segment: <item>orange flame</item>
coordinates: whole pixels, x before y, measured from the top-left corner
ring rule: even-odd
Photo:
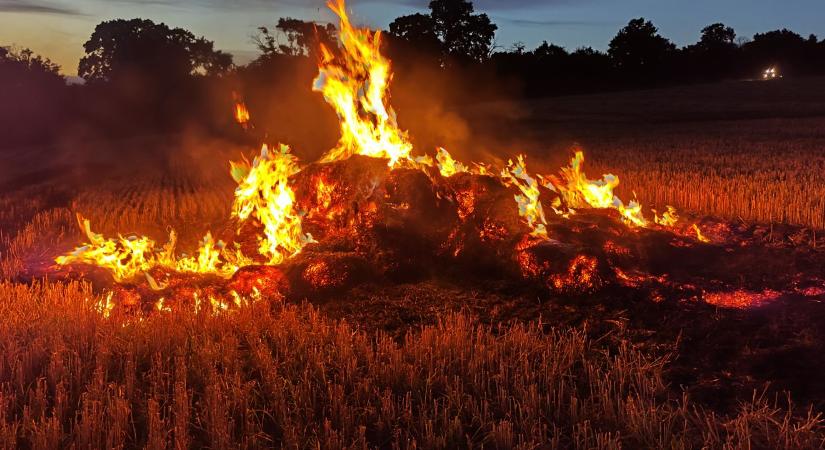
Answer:
[[[281,145],[278,151],[271,151],[264,145],[259,156],[254,161],[251,166],[244,163],[232,163],[232,174],[239,183],[235,193],[235,199],[232,215],[244,221],[253,216],[263,227],[263,236],[259,236],[259,253],[268,258],[270,264],[280,264],[287,258],[296,254],[308,243],[314,242],[311,235],[302,233],[302,218],[295,208],[295,195],[289,183],[289,177],[300,171],[297,161],[287,146]]]
[[[614,209],[620,212],[624,221],[628,224],[643,227],[647,225],[647,221],[643,216],[640,204],[634,200],[625,205],[620,198],[614,195],[613,191],[619,184],[619,179],[615,175],[609,174],[604,175],[602,180],[589,180],[582,170],[584,155],[582,151],[577,151],[569,167],[561,169],[561,177],[550,176],[546,179],[544,185],[549,189],[559,192],[568,207],[575,212],[575,208],[581,208]]]
[[[247,126],[250,120],[250,114],[244,102],[237,102],[235,106],[235,116],[237,123],[245,127]]]
[[[446,149],[438,147],[436,157],[437,165],[442,176],[446,178],[454,175],[458,173],[468,172],[468,168],[462,163],[454,159]]]
[[[532,230],[531,235],[535,237],[547,238],[546,221],[542,205],[539,199],[540,194],[538,181],[529,175],[527,171],[525,159],[523,155],[519,155],[515,163],[511,159],[508,163],[508,167],[502,170],[501,175],[502,180],[509,186],[517,186],[522,193],[514,196],[519,208],[519,215],[525,219],[528,225]]]
[[[56,258],[56,263],[60,265],[79,263],[95,265],[109,271],[117,282],[127,281],[158,267],[185,273],[215,274],[228,277],[235,273],[243,259],[240,254],[230,255],[224,251],[224,245],[222,241],[215,242],[209,232],[205,236],[197,256],[177,258],[175,254],[176,236],[175,231],[170,231],[169,242],[159,249],[156,242],[147,236],[119,236],[115,239],[107,238],[91,230],[90,221],[78,215],[78,222],[88,239],[88,243],[63,256]]]
[[[328,3],[329,8],[340,18],[340,30],[341,56],[336,58],[331,51],[322,45],[323,60],[313,89],[322,93],[325,99],[336,111],[340,119],[341,137],[337,147],[328,152],[322,159],[326,162],[345,159],[355,154],[389,159],[389,165],[393,167],[404,161],[409,161],[412,148],[406,132],[399,129],[394,111],[388,105],[388,88],[391,76],[390,63],[380,52],[381,38],[380,31],[373,32],[365,28],[356,28],[350,22],[343,0],[333,0]]]
[[[693,224],[692,227],[696,234],[696,237],[698,241],[705,243],[708,243],[712,241],[704,235],[701,230],[698,226],[697,224]]]
[[[654,209],[654,222],[659,225],[665,227],[671,227],[675,226],[678,220],[678,216],[674,207],[667,205],[667,211],[663,213],[660,217]]]

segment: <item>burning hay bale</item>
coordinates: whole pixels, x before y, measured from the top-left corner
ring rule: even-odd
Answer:
[[[666,213],[649,222],[636,199],[625,203],[613,193],[620,180],[611,174],[590,180],[583,171],[584,155],[580,150],[557,176],[529,173],[524,155],[501,167],[456,161],[443,147],[434,156],[416,155],[407,131],[400,129],[389,101],[390,63],[381,52],[381,33],[352,26],[342,2],[330,5],[340,19],[340,47],[322,48],[319,75],[313,86],[340,116],[340,142],[316,162],[303,165],[285,144],[272,148],[264,144],[257,158],[231,163],[230,173],[238,184],[231,213],[234,229],[218,235],[220,240],[207,231],[196,253],[178,254],[174,230],[163,245],[146,236],[105,237],[92,231],[90,221],[79,219],[88,243],[57,259],[59,265],[79,264],[106,268],[117,283],[116,302],[131,307],[148,305],[161,311],[172,303],[204,305],[220,310],[251,299],[297,299],[341,293],[361,283],[399,283],[437,277],[492,278],[535,287],[557,295],[580,295],[608,287],[620,272],[644,272],[645,242],[656,236],[645,230],[681,229],[674,209],[669,207]],[[239,124],[249,125],[250,117],[238,96],[236,114]],[[694,223],[697,240],[706,239]]]

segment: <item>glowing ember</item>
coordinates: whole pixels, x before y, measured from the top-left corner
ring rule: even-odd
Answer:
[[[592,291],[602,284],[597,272],[598,262],[596,258],[583,255],[577,255],[571,262],[567,273],[554,275],[550,277],[550,284],[558,291],[563,292],[584,293]]]
[[[756,292],[741,290],[726,292],[705,293],[703,297],[706,303],[716,306],[727,308],[736,308],[740,309],[758,307],[768,304],[780,298],[782,293],[769,289],[761,292]]]

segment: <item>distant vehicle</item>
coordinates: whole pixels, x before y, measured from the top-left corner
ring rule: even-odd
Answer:
[[[774,66],[771,66],[763,71],[762,75],[762,79],[765,80],[771,80],[779,78],[783,78],[778,68]]]

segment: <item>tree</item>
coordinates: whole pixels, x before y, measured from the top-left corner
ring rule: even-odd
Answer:
[[[161,79],[165,78],[176,79],[196,75],[217,75],[226,72],[232,65],[231,55],[215,50],[213,42],[202,37],[196,38],[191,32],[178,28],[170,28],[164,24],[156,24],[150,20],[140,19],[123,20],[123,19],[101,22],[84,45],[85,55],[79,63],[78,74],[89,82],[105,81],[126,74],[137,74]]]
[[[59,73],[60,67],[46,58],[34,54],[31,50],[5,47],[0,47],[0,113],[0,123],[3,129],[0,141],[0,148],[37,143],[46,141],[59,131],[67,104],[65,100],[68,89],[63,76]]]
[[[733,28],[720,23],[714,23],[702,29],[702,32],[700,40],[697,45],[704,50],[730,49],[736,47],[736,34]]]
[[[799,73],[807,73],[816,72],[819,58],[811,53],[811,42],[798,34],[787,29],[781,29],[753,35],[753,40],[743,46],[746,62],[751,73],[758,74],[766,67],[772,65],[777,65],[782,73],[786,75],[794,72]]]
[[[65,81],[63,76],[59,74],[60,66],[45,58],[35,54],[31,49],[15,49],[8,47],[0,47],[0,88],[9,89],[17,89],[24,85],[41,85],[45,84],[56,85],[63,85]]]
[[[287,17],[279,19],[275,28],[278,33],[273,33],[268,27],[258,27],[259,34],[255,39],[258,48],[264,56],[282,55],[293,56],[310,56],[315,54],[321,44],[328,46],[334,46],[336,30],[333,24],[317,24]],[[283,36],[285,43],[278,38]]]
[[[486,14],[475,14],[472,2],[465,0],[432,0],[429,5],[430,15],[418,14],[400,17],[390,24],[390,35],[411,43],[438,46],[444,63],[448,58],[478,62],[485,61],[490,56],[497,27]]]
[[[491,52],[493,41],[497,27],[486,14],[474,14],[474,8],[472,2],[465,0],[432,0],[429,5],[431,16],[435,24],[435,30],[441,41],[446,54],[455,57],[462,59],[466,58],[472,61],[482,61],[488,58]]]
[[[543,61],[545,60],[550,61],[559,61],[565,59],[569,54],[565,48],[554,44],[550,44],[546,41],[543,41],[532,53],[538,60]]]
[[[431,16],[419,13],[411,15],[403,16],[395,19],[389,26],[389,34],[397,38],[402,39],[412,44],[424,46],[430,48],[438,48],[441,44],[435,28],[435,22]]]
[[[702,28],[700,40],[696,43],[685,47],[677,57],[678,73],[676,77],[684,81],[695,81],[699,80],[708,81],[722,79],[734,75],[740,75],[741,70],[740,51],[735,30],[721,23],[715,23]]]
[[[608,53],[616,67],[626,75],[636,79],[649,80],[662,73],[669,58],[675,50],[675,45],[665,38],[658,34],[658,30],[652,23],[641,17],[630,21],[610,42]]]

